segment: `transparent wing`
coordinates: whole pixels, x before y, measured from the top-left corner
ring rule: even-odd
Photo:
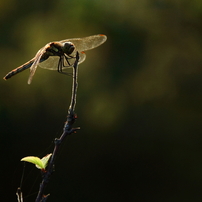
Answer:
[[[57,56],[50,56],[48,59],[38,64],[38,66],[45,69],[54,70],[58,70],[59,57]],[[62,68],[64,69],[68,69],[66,68],[72,67],[75,62],[75,58],[71,58],[67,61],[71,64],[69,65],[66,61],[65,59],[65,64],[63,65],[67,66]],[[86,56],[87,55],[83,52],[80,52],[79,55],[79,64],[83,62],[85,60]]]
[[[82,38],[76,38],[68,39],[60,41],[62,43],[68,42],[72,42],[75,46],[77,51],[79,52],[89,50],[97,47],[104,43],[107,39],[108,38],[104,35],[100,34],[99,35],[95,35]]]
[[[30,68],[30,74],[28,80],[28,84],[31,84],[32,79],[34,75],[38,65],[41,59],[41,58],[45,52],[45,48],[47,47],[44,47],[39,50],[34,58],[34,61]]]

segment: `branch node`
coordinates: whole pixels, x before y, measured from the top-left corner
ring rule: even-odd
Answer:
[[[76,127],[78,128],[73,128],[71,129],[71,133],[76,133],[77,130],[80,130],[80,127]]]
[[[48,195],[43,195],[41,202],[46,202],[48,198],[50,195],[51,194],[46,194]]]
[[[61,144],[61,140],[57,138],[56,137],[54,141],[55,145],[57,145]]]

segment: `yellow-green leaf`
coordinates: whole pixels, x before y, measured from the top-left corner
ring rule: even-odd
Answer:
[[[51,156],[52,156],[52,153],[48,154],[41,159],[42,163],[43,163],[44,169],[45,169]],[[37,165],[35,166],[40,169]]]
[[[41,169],[45,169],[44,165],[41,159],[37,157],[33,156],[27,156],[29,157],[25,157],[20,160],[23,161],[24,161],[32,163],[36,165],[37,167],[37,168]]]

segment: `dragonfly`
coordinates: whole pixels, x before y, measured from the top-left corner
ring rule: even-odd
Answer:
[[[71,68],[74,64],[76,59],[76,54],[78,51],[79,57],[79,59],[78,64],[82,63],[86,59],[86,55],[84,51],[86,51],[97,47],[104,43],[107,39],[107,36],[102,34],[97,34],[99,35],[95,35],[81,38],[75,38],[58,41],[48,43],[43,47],[36,53],[35,57],[30,60],[22,65],[11,71],[2,79],[6,80],[19,73],[29,68],[30,68],[30,74],[28,80],[28,84],[31,84],[33,77],[38,66],[45,69],[52,70],[56,70],[60,73],[62,73],[66,74],[63,70],[67,68]]]

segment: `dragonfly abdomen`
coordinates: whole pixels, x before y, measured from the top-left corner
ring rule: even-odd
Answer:
[[[9,72],[3,79],[6,80],[19,73],[29,68],[30,68],[33,63],[34,60],[33,59],[24,64]]]

